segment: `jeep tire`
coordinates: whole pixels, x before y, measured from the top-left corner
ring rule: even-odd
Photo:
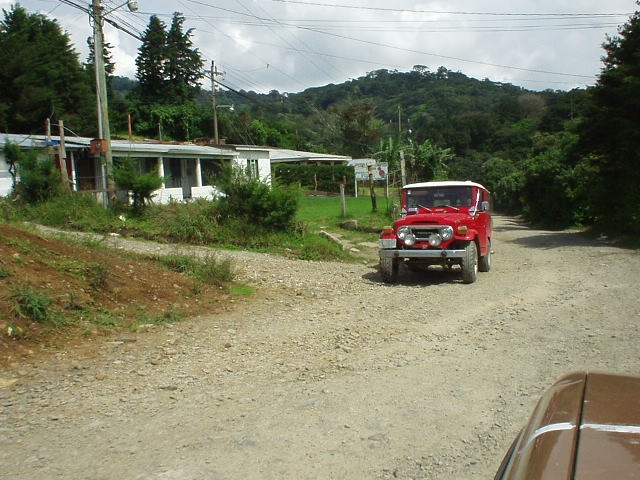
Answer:
[[[380,267],[382,275],[383,281],[387,283],[394,283],[397,281],[399,266],[399,261],[397,258],[389,257],[380,257]]]
[[[487,242],[487,254],[483,256],[480,256],[479,260],[479,264],[478,267],[480,272],[489,272],[491,268],[491,243],[489,239]]]
[[[469,284],[475,282],[477,278],[478,270],[478,259],[477,248],[475,242],[471,241],[466,245],[465,249],[465,253],[461,263],[462,273],[462,277],[463,283]]]

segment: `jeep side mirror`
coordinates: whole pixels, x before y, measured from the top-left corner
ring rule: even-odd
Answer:
[[[481,211],[485,212],[489,211],[489,202],[487,201],[483,201],[481,204]]]

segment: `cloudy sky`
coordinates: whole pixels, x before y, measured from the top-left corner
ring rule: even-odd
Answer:
[[[639,6],[632,0],[516,0],[510,2],[487,0],[223,0],[139,0],[136,14],[129,11],[124,0],[101,0],[106,16],[122,28],[118,29],[107,23],[104,28],[106,40],[112,45],[117,75],[135,78],[135,59],[141,42],[133,36],[142,36],[152,15],[157,15],[169,28],[173,12],[179,11],[186,18],[185,29],[193,28],[192,39],[210,69],[212,60],[224,75],[217,79],[235,90],[298,92],[310,87],[342,83],[379,69],[410,71],[414,65],[422,65],[435,72],[440,66],[477,78],[510,83],[533,90],[565,90],[593,85],[601,68],[602,44],[608,35],[614,35]],[[39,12],[57,20],[63,29],[69,33],[82,61],[86,59],[86,39],[91,33],[88,13],[90,0],[21,0],[20,4],[31,12]],[[7,11],[15,1],[0,0],[0,7]]]

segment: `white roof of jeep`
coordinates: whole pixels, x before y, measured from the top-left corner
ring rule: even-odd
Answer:
[[[403,189],[414,188],[444,187],[449,187],[466,186],[468,187],[473,186],[487,190],[484,186],[478,183],[470,181],[433,181],[431,182],[425,182],[409,184],[404,186]]]

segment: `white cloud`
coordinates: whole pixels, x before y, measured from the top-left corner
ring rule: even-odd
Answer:
[[[119,21],[142,34],[148,23],[150,14],[157,14],[169,26],[172,14],[178,8],[186,18],[185,28],[194,28],[193,42],[205,58],[207,69],[212,59],[227,74],[226,81],[234,88],[267,92],[272,89],[293,92],[309,87],[342,82],[380,68],[407,71],[417,64],[427,65],[433,72],[440,66],[482,79],[505,81],[533,89],[567,89],[594,83],[601,66],[602,46],[606,34],[616,34],[617,28],[637,7],[634,0],[555,0],[522,0],[506,4],[495,0],[420,1],[404,0],[343,0],[266,0],[243,2],[232,0],[183,0],[178,3],[166,0],[139,0],[139,13],[133,14],[122,8],[112,14]],[[87,15],[56,0],[21,0],[21,5],[31,11],[50,12],[72,36],[77,49],[86,59],[86,37],[91,34]],[[114,45],[113,56],[117,64],[117,74],[133,77],[139,41],[107,25],[105,29],[107,41]],[[576,17],[556,18],[559,13],[581,14],[610,13],[628,14],[612,17]],[[118,5],[117,0],[102,0],[106,7]],[[0,6],[7,9],[12,2],[0,0]],[[348,5],[358,8],[339,8]]]

